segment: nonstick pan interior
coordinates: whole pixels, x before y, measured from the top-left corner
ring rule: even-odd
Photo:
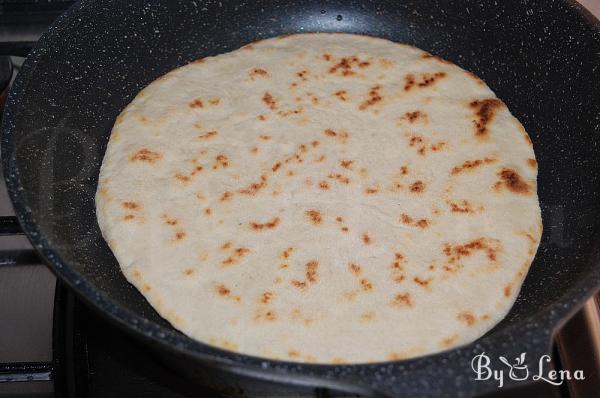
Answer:
[[[94,197],[99,169],[109,134],[117,115],[145,85],[171,69],[198,58],[230,51],[255,40],[282,34],[317,31],[362,33],[411,44],[454,62],[482,77],[526,128],[532,138],[539,163],[539,194],[542,206],[544,233],[540,249],[515,305],[505,320],[490,332],[490,337],[508,330],[515,340],[505,343],[528,345],[527,334],[550,328],[599,284],[600,168],[600,31],[596,22],[569,1],[455,1],[447,0],[291,2],[259,1],[247,2],[154,1],[83,1],[57,22],[29,57],[11,93],[3,125],[2,155],[9,189],[17,211],[30,238],[48,259],[56,273],[91,303],[139,331],[183,349],[220,355],[226,355],[189,340],[169,327],[126,280],[100,234],[94,211]]]

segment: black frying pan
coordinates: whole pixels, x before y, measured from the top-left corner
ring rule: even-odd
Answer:
[[[536,368],[539,356],[548,351],[552,332],[600,283],[600,29],[597,21],[572,1],[465,1],[443,0],[290,2],[258,1],[236,4],[225,1],[81,1],[56,22],[30,54],[12,90],[3,119],[2,156],[7,184],[22,228],[57,275],[91,305],[162,352],[181,368],[192,369],[199,378],[211,368],[276,382],[322,386],[394,396],[467,396],[495,389],[496,382],[475,381],[470,364],[473,355],[485,351],[499,368],[498,355],[513,358],[527,351],[527,364]],[[114,119],[139,90],[157,77],[196,58],[225,52],[259,39],[287,33],[308,31],[357,32],[412,44],[450,60],[482,77],[531,133],[539,163],[539,190],[545,229],[540,249],[515,305],[505,320],[482,338],[469,345],[435,355],[405,361],[354,366],[308,365],[264,360],[220,350],[189,339],[166,324],[131,285],[127,283],[97,227],[93,200],[99,168]],[[234,383],[233,378],[223,378],[213,383]]]

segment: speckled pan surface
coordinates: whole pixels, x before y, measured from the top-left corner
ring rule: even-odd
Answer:
[[[511,357],[525,350],[531,363],[547,348],[552,328],[599,286],[600,159],[598,138],[600,107],[598,70],[600,47],[598,23],[569,1],[496,2],[420,1],[409,2],[256,2],[240,4],[221,2],[82,2],[59,20],[31,54],[14,86],[3,120],[2,158],[9,189],[26,232],[60,277],[96,306],[134,332],[166,344],[182,355],[189,355],[230,370],[273,380],[378,391],[397,396],[468,396],[495,388],[493,383],[473,382],[469,360],[480,351]],[[531,135],[540,166],[538,185],[545,229],[540,249],[513,309],[503,322],[476,343],[455,350],[414,360],[363,366],[315,366],[263,361],[210,348],[189,339],[169,328],[120,274],[117,263],[102,240],[95,219],[93,199],[99,167],[114,118],[142,87],[162,74],[193,59],[225,52],[257,39],[301,31],[339,31],[369,34],[412,44],[450,60],[482,77],[505,102]]]

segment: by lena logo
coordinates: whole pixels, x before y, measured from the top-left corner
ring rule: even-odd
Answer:
[[[471,366],[476,375],[475,380],[497,380],[499,389],[504,386],[505,377],[515,381],[522,381],[530,379],[530,370],[525,362],[526,358],[526,353],[524,352],[514,359],[513,364],[502,355],[498,359],[504,366],[499,369],[493,369],[491,365],[491,359],[483,352],[474,357],[471,362]],[[576,370],[572,373],[568,370],[557,370],[547,369],[547,365],[551,359],[549,355],[542,355],[539,359],[537,369],[532,369],[531,376],[531,380],[536,381],[541,380],[556,386],[562,385],[565,380],[584,380],[585,378],[582,370]],[[504,375],[508,369],[508,375]]]

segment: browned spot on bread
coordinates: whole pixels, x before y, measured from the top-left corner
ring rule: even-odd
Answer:
[[[192,176],[194,176],[199,173],[203,170],[203,167],[201,166],[195,166],[191,173],[189,174]]]
[[[362,313],[360,316],[361,321],[370,321],[374,319],[375,319],[376,315],[375,311],[369,311]]]
[[[253,183],[251,184],[247,187],[239,190],[238,192],[245,195],[254,196],[261,190],[267,186],[266,180],[266,176],[261,176],[261,182],[257,183]]]
[[[147,293],[148,292],[152,290],[151,286],[147,283],[144,283],[142,286],[143,291]]]
[[[350,184],[351,180],[347,177],[339,173],[332,173],[328,175],[328,178],[336,180],[347,185],[348,184]]]
[[[215,287],[215,289],[218,294],[219,295],[224,298],[228,298],[232,299],[237,302],[238,302],[242,301],[240,297],[232,294],[231,289],[227,287],[223,284],[220,284]]]
[[[364,278],[360,280],[361,288],[362,286],[363,291],[370,291],[374,289],[373,285],[368,279]]]
[[[250,225],[251,229],[255,230],[256,231],[261,231],[267,229],[273,229],[277,227],[279,225],[280,221],[279,217],[276,217],[271,220],[267,222],[263,223],[251,222]]]
[[[529,241],[533,244],[537,244],[537,239],[532,236],[531,234],[527,233],[524,234]]]
[[[208,207],[204,209],[205,214],[207,215],[211,215],[212,213],[212,209],[209,207]]]
[[[174,238],[176,241],[180,241],[186,238],[187,234],[186,232],[182,230],[179,230],[175,232]]]
[[[349,228],[347,227],[341,227],[341,231],[345,233],[347,233],[349,230]]]
[[[300,353],[296,350],[289,350],[288,353],[288,357],[293,358],[298,358],[300,357]]]
[[[330,61],[332,58],[331,54],[327,53],[323,53],[325,54],[322,54],[322,58],[326,61]]]
[[[187,105],[191,108],[203,108],[204,106],[203,101],[200,99],[196,99],[194,100]]]
[[[343,131],[337,132],[332,129],[324,129],[324,134],[328,137],[334,138],[338,139],[341,143],[345,143],[350,135],[347,132]]]
[[[293,247],[289,247],[283,251],[281,256],[285,259],[289,258],[289,257],[291,253],[294,249]]]
[[[282,117],[287,117],[291,115],[296,115],[301,113],[304,112],[304,108],[300,107],[301,108],[288,110],[283,111],[279,111],[277,114]]]
[[[209,131],[203,134],[198,136],[198,138],[203,139],[209,139],[217,135],[218,135],[218,131]]]
[[[231,293],[230,289],[221,284],[217,286],[217,291],[219,295],[223,296],[227,296]]]
[[[269,291],[266,291],[262,293],[259,300],[262,304],[268,304],[271,300],[273,297],[273,293]]]
[[[343,222],[343,218],[339,216],[337,218],[336,216],[336,221],[340,223]]]
[[[455,245],[445,244],[443,251],[446,256],[449,257],[449,263],[451,264],[459,260],[464,257],[469,257],[476,251],[484,251],[490,261],[496,261],[497,255],[499,249],[498,242],[494,240],[483,238],[478,238],[463,244]]]
[[[419,277],[414,277],[413,280],[415,283],[423,287],[427,287],[431,281],[431,279],[423,279]]]
[[[225,191],[221,196],[219,200],[222,202],[229,201],[233,197],[233,193],[229,191]]]
[[[308,71],[304,69],[305,70],[303,70],[296,72],[296,76],[300,78],[300,79],[304,81],[308,80],[307,75],[308,75]]]
[[[144,147],[136,152],[130,157],[130,161],[135,162],[139,161],[144,162],[151,163],[151,164],[155,163],[163,157],[160,153],[149,150]]]
[[[437,152],[441,150],[446,146],[446,142],[442,141],[434,143],[430,145],[430,147],[432,151]]]
[[[294,287],[301,289],[302,289],[306,288],[307,284],[305,281],[292,280],[291,283]]]
[[[425,185],[422,181],[418,180],[414,182],[409,186],[409,190],[414,193],[420,193],[424,191],[425,189]]]
[[[515,170],[507,168],[502,168],[498,173],[499,178],[500,176],[500,181],[495,184],[494,188],[498,190],[503,186],[513,193],[522,194],[529,194],[531,189],[531,188]]]
[[[497,161],[495,158],[487,157],[483,159],[469,160],[464,161],[463,163],[459,165],[454,167],[451,171],[451,175],[456,175],[465,171],[469,171],[479,167],[483,165],[491,164]]]
[[[275,172],[277,172],[280,168],[282,164],[281,162],[276,162],[272,167],[272,171]]]
[[[213,169],[215,170],[219,168],[225,168],[229,167],[230,163],[229,159],[226,155],[222,154],[220,154],[215,157],[215,162],[213,165]]]
[[[411,354],[404,352],[390,352],[392,353],[388,354],[388,359],[392,361],[396,361],[406,359]]]
[[[225,242],[221,247],[221,249],[226,250],[230,248],[231,248],[232,244],[232,242],[228,241],[229,242]]]
[[[267,120],[267,119],[266,115],[262,114],[261,114],[257,117],[260,121],[264,121]]]
[[[411,296],[410,293],[399,293],[394,296],[391,302],[392,306],[405,307],[412,307],[413,305],[413,301]]]
[[[450,205],[450,210],[455,213],[466,213],[470,214],[475,212],[470,202],[466,200],[461,201],[457,203],[457,202],[448,201],[449,207]]]
[[[329,72],[331,74],[335,74],[339,71],[340,73],[337,75],[346,76],[351,76],[357,74],[353,69],[355,66],[360,68],[364,68],[370,66],[370,62],[366,61],[362,61],[356,56],[342,57],[339,62],[330,67]]]
[[[176,179],[181,182],[186,183],[190,181],[191,179],[191,177],[187,175],[180,173],[176,173],[175,176]]]
[[[533,169],[537,169],[537,161],[534,159],[530,158],[528,159],[527,160],[527,164]]]
[[[359,110],[365,110],[383,100],[383,98],[380,92],[381,88],[381,86],[379,85],[375,85],[369,90],[367,98],[359,105]]]
[[[317,210],[312,209],[310,210],[305,211],[305,214],[310,221],[315,225],[318,225],[322,223],[322,218],[321,213]]]
[[[343,101],[347,101],[349,100],[349,96],[346,90],[339,90],[334,93],[334,94],[337,98]]]
[[[458,320],[464,323],[468,326],[472,326],[475,324],[476,320],[475,316],[471,313],[467,311],[465,311],[458,314],[457,317]]]
[[[476,136],[481,137],[486,136],[489,131],[488,126],[493,120],[498,109],[505,105],[501,100],[494,98],[489,98],[491,99],[476,100],[469,103],[470,108],[474,111],[476,117],[473,121]]]
[[[267,141],[271,139],[272,137],[268,135],[259,135],[259,138],[264,141]]]
[[[394,261],[391,266],[392,269],[402,271],[403,269],[402,263],[404,260],[404,256],[400,253],[396,252],[394,255]]]
[[[366,187],[365,189],[365,193],[369,195],[377,194],[379,191],[379,187],[375,186],[370,186],[372,187]]]
[[[404,185],[398,182],[393,182],[390,187],[389,190],[393,192],[399,192],[403,190],[404,186]]]
[[[325,181],[323,180],[318,183],[319,188],[325,190],[329,189],[329,184]]]
[[[277,110],[278,105],[277,104],[277,103],[273,97],[272,94],[267,91],[268,92],[265,92],[262,98],[262,101],[273,111]]]
[[[352,170],[352,166],[354,162],[355,161],[349,160],[340,160],[340,165],[344,168],[350,170]]]
[[[409,141],[409,146],[413,147],[419,144],[423,143],[423,138],[420,136],[411,136],[410,140]]]
[[[132,214],[128,214],[123,217],[123,220],[128,221],[135,219],[135,215]]]
[[[423,88],[431,86],[435,84],[439,80],[447,76],[445,72],[437,72],[435,73],[424,73],[418,78],[413,74],[408,74],[405,78],[405,83],[404,90],[409,91],[416,87]]]
[[[406,120],[410,123],[414,123],[420,121],[426,121],[428,117],[426,113],[418,110],[416,111],[408,112],[404,114],[401,118],[401,119]]]
[[[352,273],[357,276],[361,274],[362,272],[361,266],[355,263],[350,263],[348,267],[351,273]]]
[[[208,100],[209,104],[214,106],[219,105],[220,101],[220,99],[218,98],[212,98]]]
[[[505,297],[510,297],[512,288],[511,284],[509,284],[504,287],[503,292]]]
[[[426,53],[422,55],[421,58],[426,59],[432,59],[444,64],[449,64],[451,63],[435,55],[428,53]]]
[[[256,310],[255,321],[273,321],[277,320],[277,316],[276,312],[272,309],[264,309],[260,308]]]
[[[335,357],[331,359],[331,363],[336,364],[343,364],[347,363],[347,360],[343,358],[339,357]]]
[[[448,347],[452,346],[458,339],[460,337],[456,334],[452,335],[452,336],[442,339],[440,343],[442,347]]]
[[[306,279],[310,282],[316,282],[317,280],[317,269],[319,264],[317,260],[312,260],[305,264],[306,272]]]
[[[130,201],[125,201],[127,202],[122,202],[122,207],[126,208],[124,209],[134,210],[138,210],[142,208],[142,205],[138,203]]]
[[[183,270],[183,274],[188,277],[193,275],[195,272],[195,270],[191,268],[187,268]]]
[[[426,219],[419,219],[415,224],[416,226],[420,228],[424,228],[428,227],[429,223],[430,222]]]
[[[234,250],[235,255],[239,257],[243,257],[246,254],[250,252],[250,249],[242,247],[239,247]]]
[[[426,219],[413,220],[413,218],[408,215],[404,213],[402,213],[400,217],[400,220],[403,224],[415,226],[421,228],[425,228],[429,226],[429,221]]]
[[[178,224],[178,220],[174,218],[170,218],[166,217],[165,220],[165,222],[167,225],[174,226]]]
[[[402,175],[406,175],[410,172],[409,171],[407,166],[401,166],[400,169],[400,174]]]
[[[372,239],[367,232],[366,232],[362,234],[361,238],[364,244],[366,245],[370,245],[372,243]]]
[[[249,72],[249,75],[252,80],[255,80],[256,77],[266,77],[268,76],[268,72],[265,69],[261,68],[254,68],[253,70]]]

